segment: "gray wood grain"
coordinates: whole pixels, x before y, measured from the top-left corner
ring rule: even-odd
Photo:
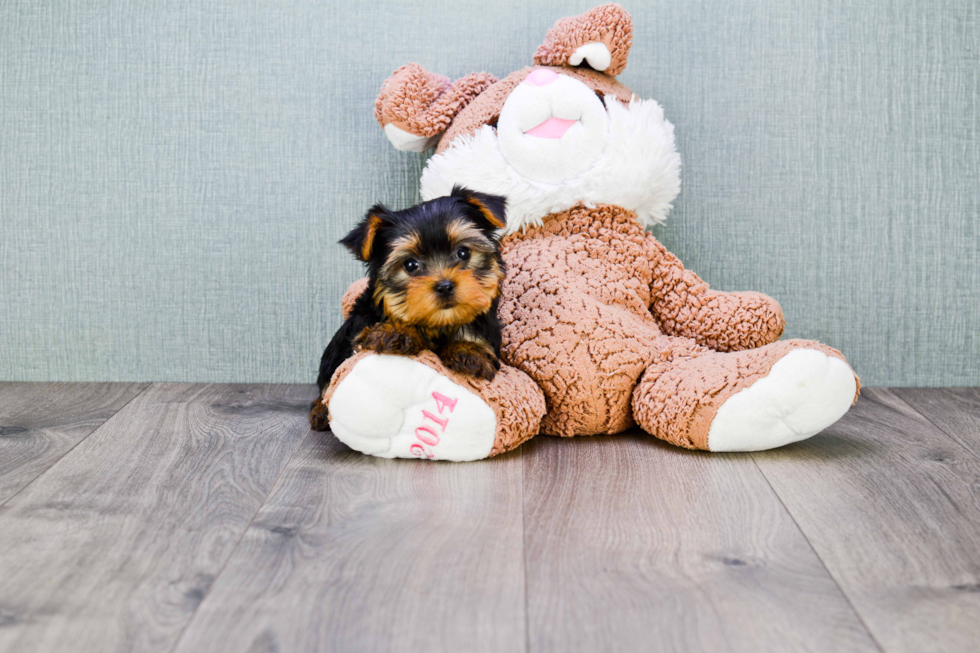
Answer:
[[[149,384],[119,383],[0,383],[0,505],[45,471],[63,455],[102,424],[143,390]]]
[[[873,651],[876,647],[847,602],[752,461],[748,456],[695,453],[671,447],[641,433],[566,440],[540,437],[524,445],[527,583],[530,652],[628,651]]]
[[[309,386],[237,386],[152,385],[47,471],[0,509],[0,650],[21,652],[170,651],[306,431],[306,411],[312,391]]]
[[[891,391],[919,412],[942,431],[975,454],[980,456],[980,388],[899,388]]]
[[[878,642],[889,652],[976,651],[980,642],[980,461],[887,389],[865,389],[859,402],[843,419],[823,433],[797,445],[752,455],[761,469]]]
[[[310,433],[199,610],[176,650],[180,652],[218,651],[291,652],[425,651],[432,652],[522,651],[525,647],[521,464],[520,451],[485,461],[461,464],[371,458],[349,450],[328,434]]]

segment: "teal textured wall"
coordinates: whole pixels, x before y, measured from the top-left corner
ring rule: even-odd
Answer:
[[[259,1],[40,2],[0,0],[0,380],[312,381],[319,353],[337,325],[340,293],[358,274],[358,266],[335,243],[369,205],[380,200],[399,208],[415,201],[423,157],[393,151],[371,116],[378,84],[397,66],[413,60],[452,77],[483,69],[501,76],[526,64],[555,18],[585,10],[595,2],[415,2],[351,3]],[[843,350],[867,385],[980,385],[980,115],[980,23],[976,1],[648,0],[626,3],[636,22],[634,46],[623,80],[640,96],[658,99],[675,125],[684,167],[682,192],[668,223],[654,232],[682,260],[718,289],[761,289],[782,301],[791,336],[819,339]]]

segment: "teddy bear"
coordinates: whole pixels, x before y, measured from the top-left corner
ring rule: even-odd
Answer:
[[[754,451],[778,447],[813,436],[840,418],[858,397],[860,382],[840,351],[812,340],[779,340],[786,324],[779,303],[762,293],[716,291],[689,270],[646,229],[665,220],[680,189],[680,162],[671,125],[658,102],[638,98],[615,77],[624,70],[632,43],[632,20],[620,5],[609,4],[557,21],[527,67],[500,78],[477,72],[454,81],[411,63],[398,69],[382,84],[374,114],[394,148],[418,152],[436,147],[421,176],[421,197],[426,200],[449,194],[455,185],[507,197],[507,217],[501,243],[507,271],[498,313],[503,326],[502,369],[492,382],[467,378],[446,369],[431,351],[407,358],[359,351],[338,369],[322,396],[334,434],[353,449],[376,456],[472,461],[506,452],[538,433],[564,437],[619,433],[637,425],[648,434],[680,447],[717,452]],[[364,279],[351,287],[342,303],[348,308],[364,288]]]

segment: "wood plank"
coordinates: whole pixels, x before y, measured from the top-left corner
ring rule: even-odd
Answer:
[[[690,452],[667,445],[636,431],[627,435],[563,440],[540,437],[525,445],[526,555],[530,652],[618,651],[872,651],[877,649],[861,623],[749,456]]]
[[[440,463],[372,458],[351,451],[328,434],[310,433],[199,610],[176,650],[195,653],[201,651],[298,652],[417,651],[436,652],[525,651],[524,572],[523,565],[521,460],[519,450],[490,460],[471,463]]]
[[[783,449],[754,454],[755,460],[878,642],[888,651],[976,651],[980,640],[980,461],[888,390],[865,389],[859,402],[841,421],[814,438]]]
[[[50,470],[0,509],[0,650],[21,652],[170,651],[308,428],[305,414],[314,391],[308,386],[153,385],[61,459]]]
[[[891,391],[925,417],[942,431],[979,457],[980,455],[980,388],[900,388]]]
[[[124,383],[0,383],[0,505],[40,475],[79,442],[91,433],[146,388],[148,384]]]

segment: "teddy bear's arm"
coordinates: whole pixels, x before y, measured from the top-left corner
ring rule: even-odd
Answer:
[[[682,263],[651,235],[646,233],[646,249],[653,268],[653,280],[651,288],[651,311],[667,335],[691,338],[702,345],[718,351],[736,351],[759,347],[777,341],[784,329],[785,323],[782,311],[776,300],[757,292],[724,292],[713,290],[693,272],[685,269]]]

